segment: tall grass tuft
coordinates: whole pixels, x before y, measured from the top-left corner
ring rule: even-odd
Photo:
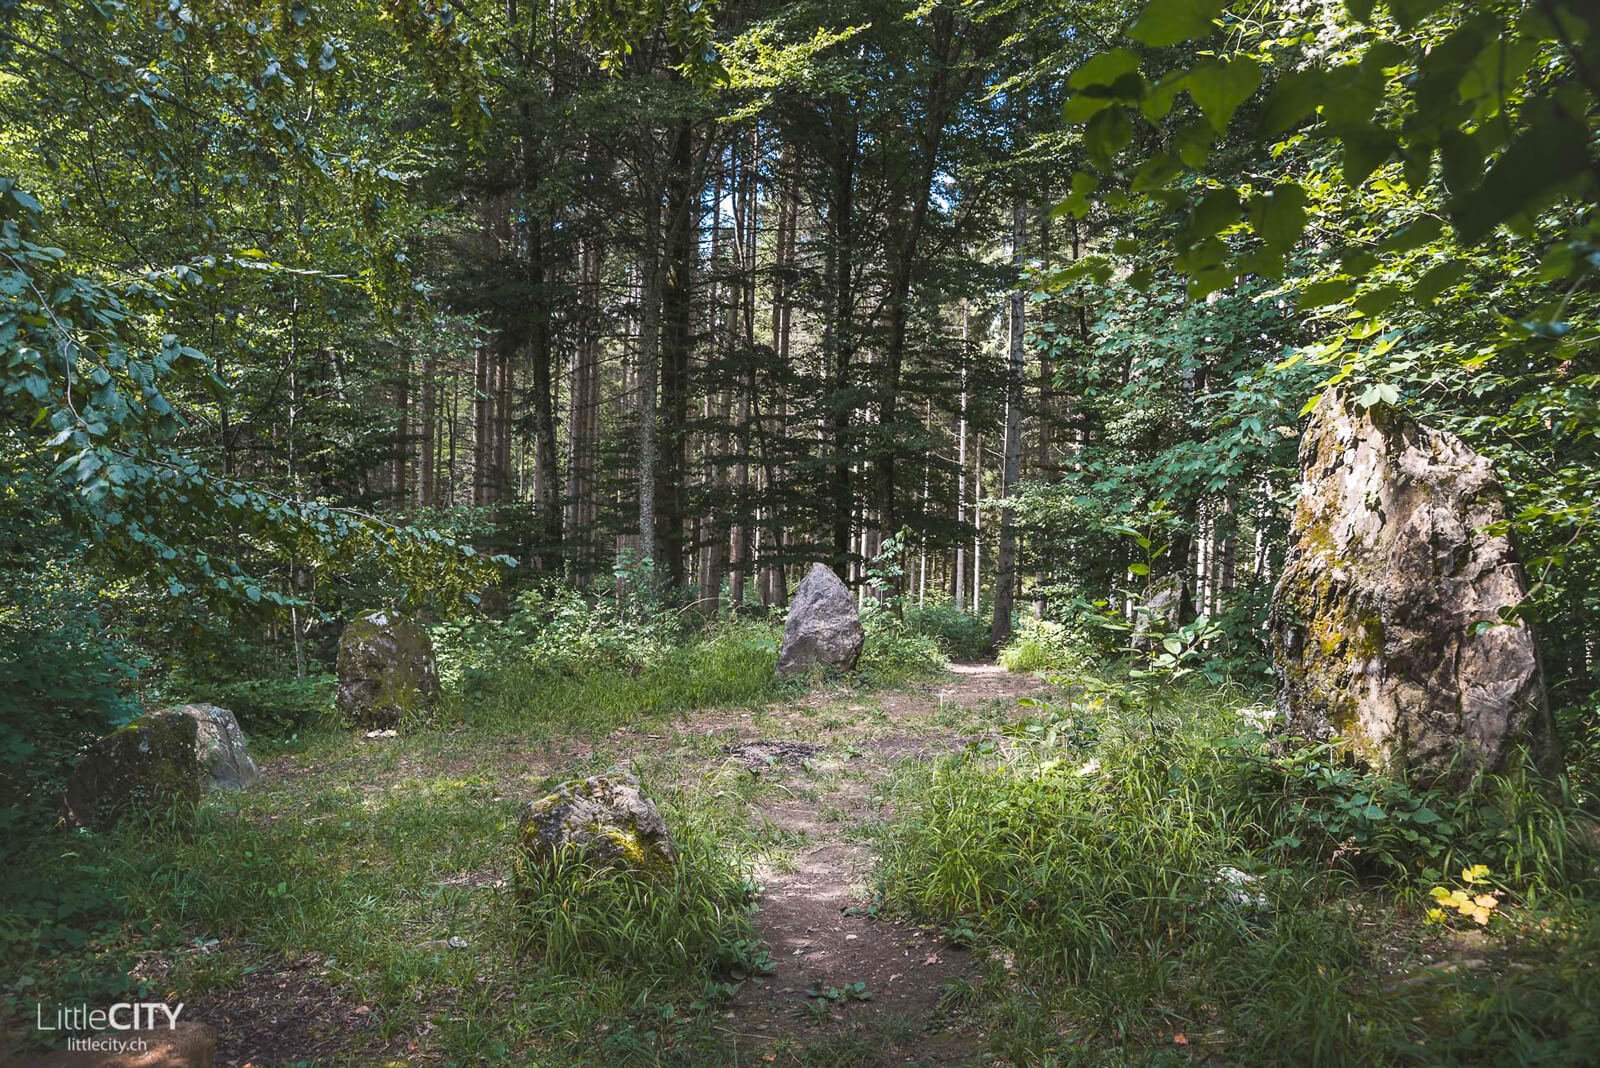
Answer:
[[[1514,1024],[1507,1015],[1517,983],[1541,989],[1526,975],[1481,990],[1432,982],[1387,983],[1414,965],[1428,883],[1464,859],[1493,866],[1509,899],[1561,911],[1566,900],[1551,893],[1593,887],[1593,858],[1575,851],[1560,801],[1520,771],[1497,780],[1472,800],[1395,788],[1380,796],[1366,779],[1301,777],[1295,766],[1276,762],[1258,732],[1218,694],[1196,687],[1114,696],[1103,682],[1068,707],[1039,706],[1041,714],[934,766],[901,773],[890,798],[900,818],[882,829],[877,884],[889,906],[919,920],[974,931],[992,962],[983,992],[998,1050],[1021,1063],[1100,1062],[1114,1049],[1139,1062],[1181,1043],[1222,1063],[1283,1064],[1429,1063],[1440,1030],[1471,1030],[1507,1056],[1561,1063],[1532,1049],[1569,1051],[1594,1029],[1593,982],[1565,982],[1545,991],[1538,1023]],[[1594,936],[1590,912],[1567,918],[1579,946]]]

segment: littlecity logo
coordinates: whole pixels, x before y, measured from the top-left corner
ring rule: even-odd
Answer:
[[[56,1005],[52,1014],[46,1014],[44,1005],[38,1002],[36,1010],[36,1025],[38,1030],[48,1032],[92,1032],[88,1035],[68,1034],[66,1043],[68,1050],[103,1052],[138,1052],[147,1049],[144,1040],[136,1035],[127,1038],[93,1033],[106,1031],[119,1032],[153,1031],[159,1028],[175,1029],[184,1006],[181,1002],[174,1006],[163,1003],[129,1003],[123,1002],[101,1008],[82,1003],[75,1005]]]

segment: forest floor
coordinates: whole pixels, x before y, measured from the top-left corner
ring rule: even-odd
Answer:
[[[947,994],[967,980],[975,964],[947,933],[880,914],[871,879],[875,830],[894,818],[888,785],[907,765],[961,749],[1020,716],[1019,697],[1043,694],[1046,683],[987,664],[955,664],[915,685],[875,691],[828,684],[772,703],[643,720],[595,737],[453,730],[381,737],[341,734],[262,760],[262,784],[236,797],[213,796],[217,822],[211,842],[179,846],[149,879],[149,916],[170,916],[176,898],[187,918],[156,921],[132,943],[135,976],[150,991],[187,1003],[183,1018],[216,1028],[219,1066],[426,1063],[589,1064],[623,1031],[631,1062],[807,1065],[988,1064],[986,1036]],[[684,1018],[681,1006],[646,1034],[648,1013],[575,980],[531,986],[527,965],[504,937],[516,892],[508,842],[521,807],[561,782],[615,766],[632,768],[652,795],[720,821],[719,839],[761,885],[752,921],[769,954],[769,972],[729,986],[733,996]],[[529,1004],[572,998],[564,1016]]]
[[[898,765],[962,749],[1016,709],[1019,697],[1041,695],[1045,685],[1032,676],[1016,676],[993,664],[956,664],[923,687],[865,696],[821,692],[800,703],[770,707],[765,714],[701,715],[677,726],[675,734],[715,731],[739,737],[725,748],[774,785],[751,803],[748,819],[794,837],[796,850],[768,861],[757,873],[763,887],[754,921],[776,965],[770,975],[747,983],[731,1003],[725,1026],[729,1040],[775,1059],[814,1063],[972,1064],[985,1052],[984,1038],[943,1013],[944,995],[969,966],[966,952],[937,932],[879,916],[870,881],[872,824],[892,817],[881,790]],[[672,753],[676,741],[670,734],[654,745]]]

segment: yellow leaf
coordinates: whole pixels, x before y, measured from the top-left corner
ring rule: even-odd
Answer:
[[[1491,894],[1483,894],[1477,896],[1474,900],[1475,904],[1480,907],[1489,910],[1494,909],[1498,903],[1497,898]]]

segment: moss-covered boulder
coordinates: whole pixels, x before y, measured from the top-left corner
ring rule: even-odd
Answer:
[[[355,725],[374,728],[395,727],[409,713],[431,707],[440,690],[433,646],[426,632],[413,621],[395,613],[379,611],[355,619],[347,625],[341,637],[337,658],[338,689],[336,703],[341,713]]]
[[[535,869],[546,869],[562,857],[624,870],[654,878],[671,874],[678,854],[676,845],[655,803],[643,794],[636,777],[615,769],[599,776],[568,782],[552,793],[528,804],[519,823],[518,840],[520,849]]]
[[[1451,434],[1427,428],[1382,404],[1363,410],[1334,388],[1321,396],[1301,443],[1302,481],[1284,570],[1275,589],[1270,624],[1282,719],[1288,732],[1314,738],[1343,737],[1365,763],[1397,776],[1463,786],[1501,765],[1513,748],[1525,745],[1546,770],[1558,759],[1534,632],[1525,621],[1502,616],[1526,598],[1526,580],[1504,528],[1506,504],[1490,463]]]
[[[233,712],[219,706],[203,703],[189,703],[162,711],[186,715],[195,721],[197,730],[196,751],[201,770],[202,784],[206,789],[239,790],[253,786],[259,777],[259,771],[248,750],[246,739]]]
[[[197,728],[195,719],[181,713],[165,712],[146,715],[93,743],[68,778],[64,800],[65,818],[68,825],[106,830],[125,817],[162,816],[174,811],[183,819],[191,814],[200,797],[203,774],[196,753]]]

